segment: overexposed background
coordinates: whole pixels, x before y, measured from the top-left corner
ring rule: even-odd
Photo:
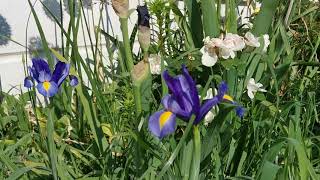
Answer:
[[[11,29],[11,39],[21,44],[21,46],[11,41],[6,45],[0,47],[0,74],[3,92],[8,92],[10,89],[12,94],[20,93],[20,88],[24,91],[26,90],[23,86],[23,81],[25,76],[23,66],[22,60],[26,53],[26,50],[24,46],[28,44],[32,38],[40,37],[36,24],[32,15],[28,0],[0,0],[0,15],[5,18]],[[60,48],[61,46],[59,26],[57,28],[57,35],[55,32],[55,23],[47,16],[41,3],[34,0],[31,1],[35,3],[34,7],[40,21],[48,42],[54,46],[56,45],[56,39]],[[103,24],[105,30],[122,40],[120,24],[116,15],[111,5],[104,4],[107,8],[104,13]],[[90,8],[85,12],[91,27],[91,34],[93,38],[93,22],[98,23],[100,2],[101,1],[93,0],[92,13]],[[85,42],[90,45],[87,33],[84,37],[80,28],[78,40],[80,53],[86,58],[85,47]],[[133,13],[129,21],[129,29],[132,29],[137,20],[137,14]],[[64,28],[67,29],[70,17],[63,7],[64,11],[63,15],[64,19]],[[139,4],[139,0],[130,0],[130,7],[134,8]],[[28,57],[28,64],[30,62],[29,55]]]

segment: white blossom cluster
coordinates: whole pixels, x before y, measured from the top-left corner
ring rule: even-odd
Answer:
[[[242,51],[247,46],[255,47],[256,48],[261,46],[261,43],[263,43],[263,47],[262,52],[266,52],[269,45],[270,44],[269,35],[266,34],[261,37],[255,37],[251,32],[247,32],[244,37],[240,36],[236,34],[228,33],[223,37],[217,38],[213,38],[207,37],[202,41],[204,41],[204,45],[201,49],[202,57],[202,63],[204,66],[211,67],[215,65],[219,58],[227,59],[231,58],[235,58],[236,54],[238,51]]]

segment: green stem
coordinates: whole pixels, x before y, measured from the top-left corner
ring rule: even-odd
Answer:
[[[134,65],[133,60],[131,49],[129,36],[128,27],[128,18],[120,18],[121,29],[123,37],[123,41],[125,53],[125,61],[128,72],[132,72],[130,71],[132,70]]]
[[[194,119],[195,121],[195,116],[193,115],[190,120],[184,133],[179,142],[177,146],[173,152],[169,159],[165,165],[162,169],[157,178],[157,179],[161,179],[161,178],[166,172],[172,164],[179,153],[180,150],[184,144],[189,133],[193,125]]]
[[[54,109],[52,108],[49,109],[49,114],[47,122],[47,137],[48,153],[50,161],[52,174],[54,179],[54,180],[58,180],[58,176],[56,164],[57,164],[56,148],[54,140],[54,121],[53,123]]]
[[[123,41],[125,53],[125,62],[127,69],[128,72],[131,73],[134,67],[133,58],[130,43],[128,28],[128,18],[120,18],[121,29],[123,37]],[[136,114],[138,118],[139,116],[142,111],[142,104],[140,88],[141,90],[141,85],[140,83],[138,84],[133,86],[134,100],[135,100]],[[135,84],[135,82],[132,83]]]
[[[137,85],[134,85],[133,90],[134,95],[134,99],[135,103],[136,111],[137,116],[139,116],[142,111],[142,98],[140,90],[141,88],[141,84]]]
[[[199,178],[200,165],[201,155],[201,147],[200,134],[198,126],[194,126],[193,132],[194,134],[193,142],[194,144],[194,150],[192,162],[190,176],[190,180],[198,180]]]

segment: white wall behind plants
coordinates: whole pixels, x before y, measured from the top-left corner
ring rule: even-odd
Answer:
[[[22,61],[23,57],[25,57],[25,46],[32,37],[40,37],[36,24],[32,15],[28,0],[0,0],[0,16],[4,17],[9,25],[11,30],[11,39],[23,45],[23,46],[17,44],[11,41],[8,44],[0,46],[0,74],[3,92],[8,92],[10,89],[13,94],[20,93],[20,89],[27,91],[23,86],[23,81],[25,76]],[[46,14],[40,2],[34,0],[30,0],[35,3],[34,7],[42,26],[47,40],[50,44],[55,45],[57,37],[58,46],[61,47],[60,40],[61,37],[59,29],[56,37],[55,31],[55,25]],[[105,30],[116,36],[120,39],[122,38],[118,18],[110,5],[104,5],[108,8],[104,13],[104,26]],[[82,30],[79,30],[79,36],[78,40],[80,48],[80,52],[85,58],[85,40],[89,45],[88,35],[82,36]],[[93,0],[93,8],[94,19],[96,23],[98,22],[100,1]],[[138,19],[135,13],[130,18],[129,24],[131,29]],[[64,28],[67,29],[69,18],[68,12],[64,11]],[[139,4],[139,0],[130,0],[130,7],[134,8]],[[93,29],[91,10],[88,10],[88,14],[86,14],[90,19],[91,25],[91,29]],[[30,15],[30,20],[28,24],[28,18]],[[28,63],[30,64],[30,59],[28,59]],[[108,14],[108,19],[106,15],[106,14]],[[51,1],[53,0],[46,0]],[[0,28],[1,30],[1,23]]]

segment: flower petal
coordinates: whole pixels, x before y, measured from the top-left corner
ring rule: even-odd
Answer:
[[[191,96],[191,101],[193,108],[193,112],[196,114],[198,114],[200,109],[200,104],[199,95],[198,91],[196,87],[196,84],[190,75],[187,69],[183,64],[182,67],[183,74],[189,85],[190,90],[187,94]]]
[[[185,120],[189,120],[190,117],[192,113],[192,106],[188,100],[186,99],[183,100],[184,104],[184,105],[182,108],[180,105],[177,101],[174,96],[170,95],[166,95],[162,100],[162,103],[165,109],[172,112],[176,114],[180,117]]]
[[[217,97],[219,101],[222,101],[224,96],[228,90],[228,86],[226,82],[222,81],[219,86],[218,88],[218,92]]]
[[[208,112],[215,106],[219,103],[220,103],[219,99],[217,97],[213,97],[213,98],[208,100],[201,106],[199,114],[196,117],[196,118],[194,122],[194,124],[197,124],[201,122],[201,121]]]
[[[44,71],[40,71],[39,73],[39,77],[38,78],[39,82],[41,82],[50,81],[51,79],[51,74]]]
[[[203,55],[202,56],[201,62],[204,66],[211,67],[215,65],[218,59],[218,57],[216,53],[210,55],[208,52],[202,52]]]
[[[238,105],[237,106],[235,110],[236,111],[236,115],[242,119],[244,115],[245,111],[245,110],[242,106]]]
[[[31,88],[33,85],[32,77],[29,76],[25,78],[24,81],[24,87],[29,88]]]
[[[55,95],[58,91],[58,86],[55,82],[51,81],[52,82],[47,82],[39,83],[37,84],[37,88],[39,93],[46,97],[51,97]],[[50,84],[47,84],[48,83]]]
[[[155,113],[151,116],[150,115],[148,127],[151,132],[157,137],[161,139],[167,135],[168,135],[174,132],[175,130],[176,122],[175,120],[176,118],[175,114],[169,111],[166,111],[162,110]]]
[[[40,58],[33,58],[32,61],[33,66],[32,66],[37,73],[41,73],[39,72],[43,71],[48,74],[51,74],[51,71],[47,62],[47,61],[44,60]]]
[[[60,86],[65,79],[69,74],[70,66],[70,64],[59,61],[58,62],[55,67],[55,69],[53,73],[52,78],[51,80],[55,82],[58,86],[59,88]]]
[[[253,99],[254,98],[254,94],[253,91],[252,91],[248,89],[247,93],[250,99]]]
[[[69,75],[70,83],[71,86],[73,87],[77,86],[79,82],[78,83],[78,78],[77,77],[73,75]]]

